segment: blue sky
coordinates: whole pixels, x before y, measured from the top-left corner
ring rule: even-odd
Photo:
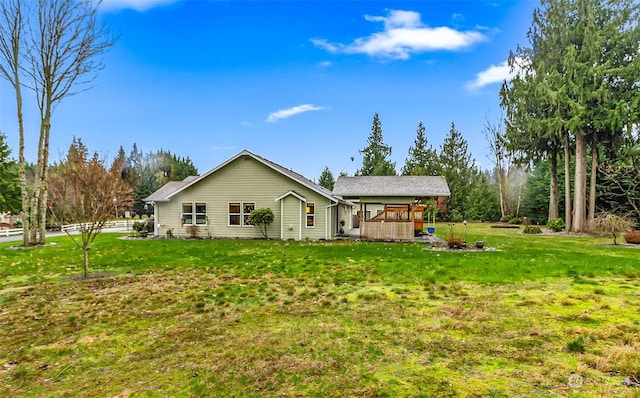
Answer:
[[[100,15],[110,30],[120,36],[116,44],[103,58],[104,66],[89,90],[67,98],[57,106],[53,118],[51,141],[52,160],[58,159],[76,135],[91,148],[112,159],[121,144],[128,153],[134,142],[145,152],[162,148],[192,159],[202,174],[245,148],[315,180],[327,165],[336,176],[342,171],[353,174],[363,161],[358,151],[365,146],[374,113],[380,114],[385,142],[393,147],[392,159],[400,171],[420,121],[425,124],[428,142],[438,149],[452,122],[468,141],[473,156],[482,167],[489,167],[483,128],[486,118],[494,122],[500,115],[498,88],[509,73],[505,65],[508,55],[519,44],[527,45],[526,35],[537,0],[314,1],[104,0]],[[9,143],[17,158],[17,135],[14,95],[4,80],[0,84],[0,128],[9,138]],[[38,125],[34,98],[26,96],[27,158],[35,161]]]

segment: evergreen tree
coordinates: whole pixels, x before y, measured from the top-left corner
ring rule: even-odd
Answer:
[[[391,147],[383,143],[382,126],[378,114],[375,113],[371,130],[371,133],[367,139],[368,145],[358,152],[363,155],[363,167],[357,171],[355,175],[368,176],[387,176],[396,175],[395,167],[395,163],[389,160],[392,151]]]
[[[425,176],[435,175],[437,170],[436,161],[437,163],[437,155],[432,146],[427,147],[428,141],[425,132],[425,128],[422,122],[420,122],[416,131],[416,138],[413,146],[409,147],[408,156],[402,169],[402,175]]]
[[[468,151],[468,144],[452,122],[450,130],[443,142],[438,156],[439,160],[440,174],[445,177],[451,192],[447,206],[450,219],[455,220],[465,217],[465,211],[467,195],[470,191],[475,178],[478,174],[475,162]]]
[[[131,153],[127,158],[122,174],[124,179],[133,187],[133,214],[140,215],[145,214],[149,216],[153,214],[153,210],[150,206],[145,207],[144,199],[154,192],[169,181],[180,181],[189,176],[194,176],[199,174],[190,157],[183,158],[162,149],[145,154],[139,150],[134,142]]]
[[[490,184],[488,176],[484,173],[478,173],[477,177],[474,181],[473,185],[466,200],[466,219],[477,221],[498,221],[500,218],[500,202],[495,187]]]
[[[640,54],[636,48],[640,37],[640,4],[633,0],[604,1],[600,0],[542,0],[540,8],[535,10],[533,21],[529,34],[530,48],[518,48],[517,56],[511,55],[510,60],[523,59],[526,78],[515,81],[508,89],[511,93],[504,92],[503,99],[508,106],[509,116],[517,115],[514,124],[524,136],[531,135],[538,144],[547,145],[539,138],[548,139],[554,146],[561,143],[565,153],[565,169],[570,162],[568,154],[572,141],[575,149],[574,194],[572,207],[569,198],[564,198],[567,205],[565,212],[567,229],[580,232],[586,230],[587,210],[586,200],[589,145],[591,156],[591,170],[596,172],[600,149],[613,146],[628,127],[640,121],[637,104],[640,100],[640,91],[636,90],[640,70]],[[594,217],[596,193],[596,175],[591,174],[590,185],[589,219]],[[566,195],[570,193],[570,187],[565,188]],[[571,209],[576,213],[571,221]],[[566,179],[570,175],[566,169]]]
[[[333,190],[335,184],[335,180],[333,174],[332,174],[327,165],[323,171],[320,176],[319,179],[319,185],[331,191]]]
[[[18,164],[9,158],[11,152],[6,142],[6,136],[2,133],[0,133],[0,213],[7,212],[17,214],[21,212],[21,202],[20,187],[18,175]]]

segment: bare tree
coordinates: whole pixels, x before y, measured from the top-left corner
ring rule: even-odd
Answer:
[[[113,204],[116,200],[118,205],[125,207],[132,203],[132,189],[121,177],[118,167],[114,165],[109,169],[105,168],[104,160],[99,157],[97,153],[91,155],[80,139],[74,139],[64,162],[57,169],[58,175],[52,179],[51,190],[50,213],[56,221],[63,222],[78,223],[79,235],[75,235],[67,229],[64,230],[77,246],[83,250],[84,277],[88,276],[89,263],[88,254],[96,238],[103,228],[106,222],[114,216]],[[55,207],[57,211],[51,211]],[[61,221],[56,219],[62,217]]]
[[[25,149],[24,138],[23,104],[22,94],[20,65],[21,61],[23,33],[25,29],[22,7],[20,0],[2,0],[0,4],[0,74],[8,81],[15,91],[19,141],[19,180],[21,193],[23,222],[23,242],[25,246],[29,243],[30,229],[30,223],[25,219],[30,207],[25,168],[24,147]]]
[[[485,138],[489,146],[489,153],[494,166],[499,196],[501,212],[502,217],[516,216],[519,211],[522,187],[523,186],[521,169],[515,166],[513,154],[507,148],[507,143],[504,130],[505,122],[502,116],[497,122],[493,122],[485,118],[484,132]],[[517,198],[514,198],[514,180],[518,179],[517,188]]]
[[[48,192],[47,180],[51,123],[55,105],[80,88],[86,88],[102,67],[100,57],[115,41],[97,21],[97,13],[100,2],[91,0],[39,0],[28,9],[24,5],[29,2],[18,0],[3,0],[0,4],[2,15],[2,26],[0,44],[0,62],[3,66],[2,74],[15,89],[20,133],[20,167],[23,172],[25,163],[23,155],[24,141],[22,122],[22,105],[21,88],[26,87],[34,92],[40,115],[40,129],[35,176],[33,186],[29,188],[22,172],[21,177],[25,231],[24,244],[44,243]],[[24,83],[20,77],[26,78]]]

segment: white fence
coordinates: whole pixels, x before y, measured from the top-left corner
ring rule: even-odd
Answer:
[[[134,221],[130,220],[114,220],[106,222],[103,228],[113,228],[124,227],[128,228],[132,226]],[[24,229],[20,228],[15,229],[0,229],[0,237],[6,237],[13,236],[22,235]],[[61,231],[77,231],[81,229],[82,224],[69,224],[61,226]]]

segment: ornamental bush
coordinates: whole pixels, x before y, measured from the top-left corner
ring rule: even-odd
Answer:
[[[259,208],[254,210],[250,212],[249,219],[251,224],[258,228],[264,237],[268,240],[268,235],[267,230],[268,226],[274,221],[274,215],[273,211],[269,208]]]
[[[547,224],[548,228],[552,230],[554,232],[558,232],[562,231],[565,227],[565,224],[563,219],[559,218],[555,218],[550,220]]]
[[[617,237],[621,234],[632,231],[633,224],[629,219],[605,212],[600,214],[593,220],[589,224],[589,232],[596,235],[612,237],[614,245],[617,245]]]
[[[538,226],[534,226],[528,225],[523,231],[524,234],[538,234],[542,233],[542,231]]]

